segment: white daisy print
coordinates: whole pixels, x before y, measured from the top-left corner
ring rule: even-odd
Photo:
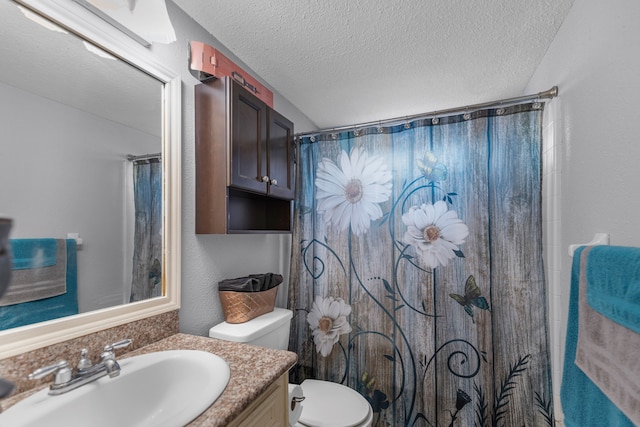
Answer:
[[[350,225],[354,235],[360,235],[366,233],[370,226],[370,222],[379,219],[383,214],[379,204],[388,200],[391,194],[392,185],[391,181],[392,177],[382,157],[375,155],[369,157],[361,148],[354,148],[349,155],[343,150],[338,159],[339,166],[326,157],[319,163],[315,183],[317,188],[318,212],[323,213],[326,221],[336,225],[344,232]]]
[[[453,210],[448,210],[447,204],[443,201],[439,201],[434,204],[423,204],[419,207],[413,205],[409,211],[402,216],[402,220],[407,227],[404,237],[404,242],[415,247],[421,258],[428,267],[433,268],[447,265],[448,261],[456,256],[457,245],[463,244],[469,233],[468,228]]]
[[[347,334],[352,330],[350,325],[347,320],[347,316],[351,313],[351,306],[346,303],[340,298],[335,299],[331,297],[324,298],[316,295],[312,308],[307,317],[312,333],[317,350],[323,357],[327,357],[331,352],[334,345],[338,342],[340,335]]]

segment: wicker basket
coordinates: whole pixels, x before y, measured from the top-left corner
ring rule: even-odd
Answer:
[[[265,291],[251,292],[219,291],[220,299],[226,322],[235,324],[238,323],[243,323],[261,315],[270,312],[274,310],[276,296],[278,287],[276,286]]]

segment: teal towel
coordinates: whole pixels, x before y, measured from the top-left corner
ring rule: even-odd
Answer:
[[[640,248],[613,246],[596,246],[591,249],[587,266],[587,278],[589,285],[587,289],[587,299],[589,306],[604,316],[640,334]]]
[[[10,239],[11,248],[13,257],[12,264],[12,268],[15,270],[39,268],[52,266],[56,264],[56,259],[57,241],[53,238],[31,238],[29,239]]]
[[[9,306],[0,307],[0,330],[8,329],[77,314],[79,313],[78,304],[77,259],[77,248],[76,241],[72,239],[66,239],[67,258],[66,271],[66,285],[67,291],[65,294],[45,299],[17,304]]]
[[[571,276],[571,286],[563,375],[561,387],[561,400],[563,412],[565,417],[564,422],[567,427],[634,427],[634,425],[600,390],[575,364],[576,350],[578,335],[578,309],[580,270],[580,259],[584,246],[576,250],[573,256],[573,260]]]

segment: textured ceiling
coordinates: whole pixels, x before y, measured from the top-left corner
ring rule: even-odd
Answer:
[[[295,1],[273,0],[172,0],[270,85],[304,113],[320,128],[360,123],[418,114],[522,95],[526,85],[549,46],[574,0],[447,0],[341,0],[325,1],[303,0]]]

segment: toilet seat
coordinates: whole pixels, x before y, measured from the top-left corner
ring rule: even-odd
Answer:
[[[314,427],[351,427],[370,426],[373,418],[373,413],[371,407],[366,399],[353,389],[333,382],[308,379],[302,382],[301,386],[305,399],[299,424],[303,426]]]

